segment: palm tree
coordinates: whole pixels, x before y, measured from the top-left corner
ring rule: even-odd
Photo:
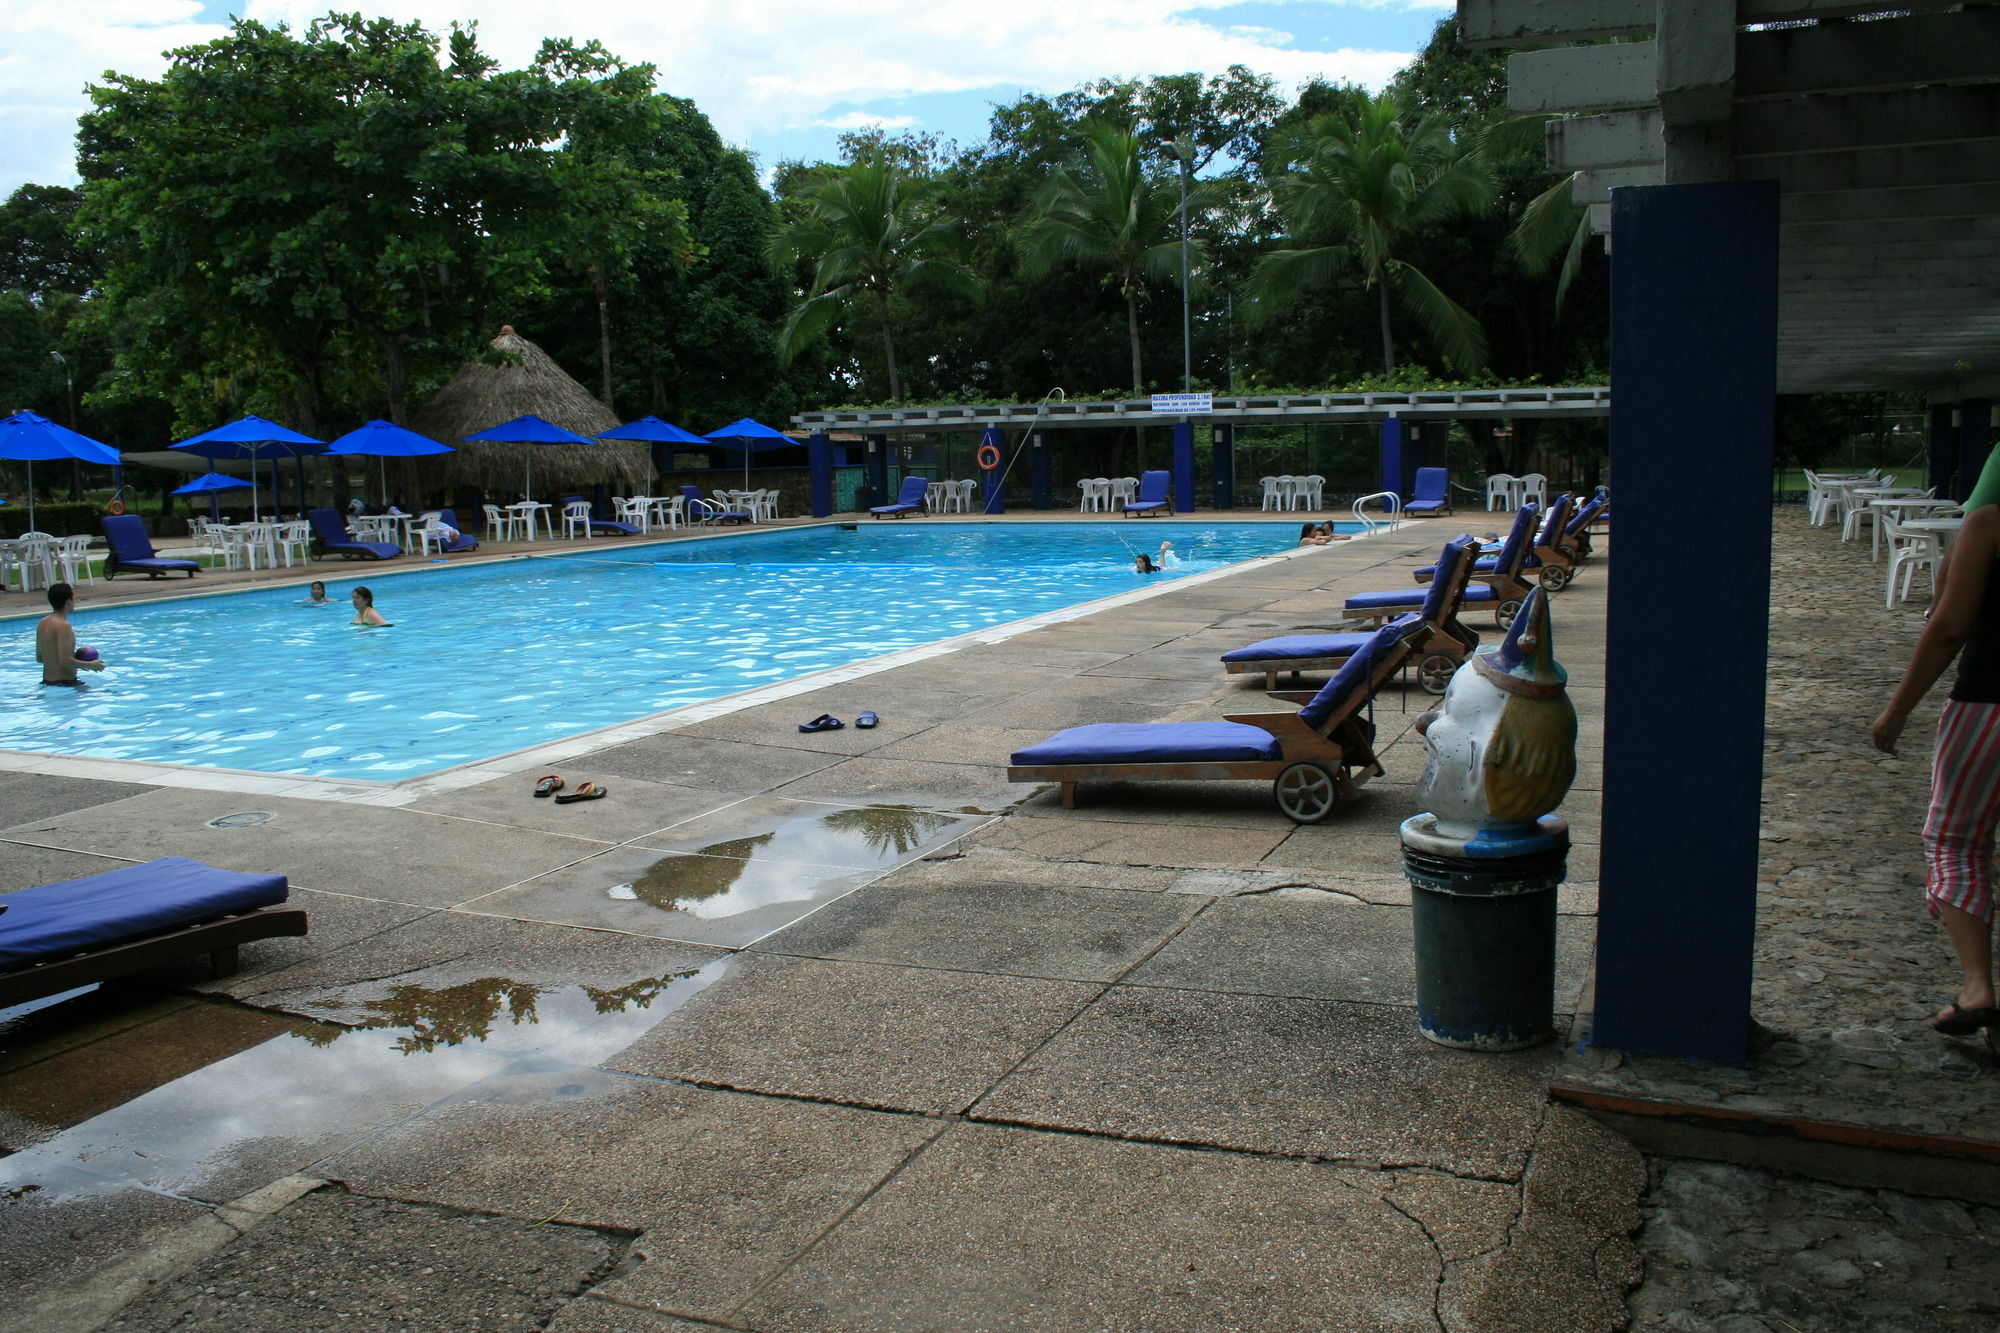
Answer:
[[[1027,274],[1038,277],[1065,263],[1106,272],[1115,279],[1126,303],[1133,392],[1144,392],[1138,310],[1139,299],[1147,279],[1166,280],[1178,275],[1180,259],[1178,183],[1168,175],[1148,176],[1140,151],[1140,139],[1130,131],[1109,122],[1093,121],[1082,126],[1084,152],[1075,169],[1057,169],[1038,193],[1017,242]],[[1206,206],[1211,191],[1202,184],[1189,197],[1190,212]]]
[[[1255,273],[1255,293],[1266,306],[1304,286],[1327,282],[1358,269],[1364,286],[1377,292],[1383,372],[1392,373],[1396,366],[1391,316],[1391,290],[1415,314],[1450,362],[1466,372],[1484,365],[1487,341],[1477,321],[1400,255],[1416,232],[1452,217],[1484,211],[1494,196],[1491,175],[1473,143],[1457,141],[1439,118],[1408,118],[1393,95],[1384,93],[1352,113],[1330,112],[1308,121],[1279,143],[1280,159],[1292,168],[1272,181],[1273,202],[1286,223],[1292,246],[1266,255]]]
[[[805,300],[792,312],[779,334],[781,358],[788,361],[827,331],[851,303],[871,299],[879,318],[890,397],[900,403],[902,391],[892,327],[892,300],[900,289],[928,288],[977,299],[979,283],[971,270],[948,255],[955,222],[935,205],[930,182],[907,174],[879,154],[838,169],[811,194],[805,216],[782,231],[773,242],[773,259],[786,269],[801,259],[814,263],[813,281]]]
[[[1527,204],[1509,237],[1509,248],[1525,272],[1540,277],[1560,260],[1555,298],[1555,311],[1560,314],[1568,289],[1581,272],[1591,231],[1588,209],[1572,201],[1573,175],[1566,175]]]

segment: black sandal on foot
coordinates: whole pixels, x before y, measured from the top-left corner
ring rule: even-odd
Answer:
[[[1945,1014],[1931,1021],[1930,1027],[1941,1035],[1956,1036],[1969,1036],[1985,1028],[1991,1028],[2000,1023],[2000,1011],[1990,1006],[1971,1009],[1965,1009],[1954,1001]]]

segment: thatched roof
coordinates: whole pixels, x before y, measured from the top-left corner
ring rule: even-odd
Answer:
[[[650,454],[644,443],[611,441],[582,445],[547,445],[464,443],[464,437],[530,412],[579,435],[594,436],[619,424],[618,418],[540,348],[505,325],[491,343],[501,362],[469,361],[419,412],[411,425],[419,433],[453,446],[458,452],[422,460],[426,479],[435,485],[476,487],[496,493],[519,489],[531,450],[536,491],[582,488],[598,482],[621,488],[642,486],[651,476]]]

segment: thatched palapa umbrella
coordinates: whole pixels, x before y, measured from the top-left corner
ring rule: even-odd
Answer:
[[[593,437],[618,425],[617,417],[536,345],[505,325],[491,344],[503,364],[469,361],[417,414],[412,428],[436,441],[456,445],[468,436],[529,413],[578,434]],[[535,478],[554,491],[581,489],[599,483],[636,492],[651,476],[650,450],[640,443],[599,442],[575,445],[480,443],[462,445],[456,453],[426,462],[426,473],[446,487],[473,487],[490,494],[512,493],[532,462]]]

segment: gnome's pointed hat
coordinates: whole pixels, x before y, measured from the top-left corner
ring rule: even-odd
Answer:
[[[1499,687],[1513,693],[1546,698],[1565,692],[1567,671],[1555,660],[1548,608],[1548,593],[1541,587],[1532,588],[1516,614],[1501,644],[1493,652],[1476,655],[1473,660],[1476,671]]]

